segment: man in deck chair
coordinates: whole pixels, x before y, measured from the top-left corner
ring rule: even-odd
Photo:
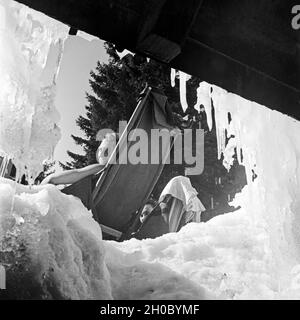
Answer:
[[[190,222],[201,222],[201,213],[205,211],[205,207],[197,196],[198,192],[192,186],[189,178],[182,176],[176,176],[170,180],[163,190],[157,203],[152,197],[147,201],[140,215],[140,225],[142,225],[150,216],[155,210],[155,214],[161,214],[165,222],[168,226],[170,232],[177,232],[185,225]],[[102,157],[103,153],[103,146],[107,146],[108,141],[111,139],[107,135],[100,145],[97,151],[97,157],[98,163],[79,169],[75,169],[59,173],[55,173],[50,175],[43,180],[42,184],[50,183],[55,185],[60,184],[72,184],[86,177],[96,174],[106,166],[104,160],[108,157]],[[85,189],[86,194],[90,194],[92,190]],[[90,182],[87,186],[88,189],[93,187]]]
[[[99,222],[106,235],[111,236],[120,241],[125,239],[130,235],[133,230],[129,228],[132,218],[137,219],[141,209],[149,197],[162,171],[169,154],[170,150],[175,139],[180,136],[180,130],[177,128],[186,128],[186,123],[181,121],[180,117],[175,119],[172,106],[161,90],[147,87],[138,99],[138,103],[125,129],[120,135],[118,145],[114,150],[110,157],[105,157],[107,162],[102,162],[79,169],[72,170],[65,172],[51,175],[44,180],[43,184],[47,183],[58,184],[71,184],[61,191],[67,194],[71,194],[80,198],[82,202],[88,209],[92,210],[95,220]],[[121,159],[126,158],[127,152],[135,143],[134,139],[127,139],[127,133],[138,133],[138,129],[142,129],[150,138],[153,130],[163,130],[168,133],[168,137],[167,145],[156,150],[159,161],[152,163],[144,163],[140,162],[136,163],[110,163],[110,159]],[[148,140],[148,154],[152,154],[151,140]],[[130,188],[126,187],[128,184],[130,180]]]
[[[176,232],[184,225],[190,222],[201,222],[201,213],[206,209],[197,196],[197,192],[192,186],[189,178],[182,176],[176,176],[170,180],[163,190],[157,204],[153,199],[149,199],[143,209],[140,216],[140,222],[143,223],[156,206],[160,209],[155,212],[161,214],[163,218],[169,227],[169,232]],[[62,184],[72,184],[86,177],[91,177],[101,171],[105,166],[106,162],[109,157],[109,153],[111,153],[117,142],[117,135],[113,133],[107,133],[96,152],[97,164],[93,164],[80,169],[76,169],[65,171],[61,173],[55,173],[48,176],[42,181],[42,184],[50,183],[55,185]],[[86,194],[91,194],[93,190],[87,190],[88,189],[92,189],[92,184],[88,183],[85,190]]]

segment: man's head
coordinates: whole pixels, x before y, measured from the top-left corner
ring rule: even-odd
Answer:
[[[101,142],[96,152],[96,158],[98,163],[102,165],[105,165],[108,161],[114,150],[117,144],[118,139],[118,135],[116,133],[112,132],[107,132],[109,133],[106,133]]]

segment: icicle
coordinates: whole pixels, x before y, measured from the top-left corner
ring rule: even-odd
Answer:
[[[200,105],[202,104],[204,107],[206,113],[209,130],[213,129],[212,128],[213,121],[212,120],[212,115],[211,96],[211,85],[205,82],[200,82],[199,86],[197,89],[197,101],[194,107],[199,113],[200,111]]]
[[[176,74],[176,70],[172,68],[171,69],[171,75],[170,73],[171,85],[173,87],[175,87],[175,82]]]
[[[191,77],[191,76],[181,71],[179,71],[180,89],[180,100],[183,111],[185,112],[188,107],[186,96],[186,83]]]

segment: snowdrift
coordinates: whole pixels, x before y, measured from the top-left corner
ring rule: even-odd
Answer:
[[[134,239],[121,243],[102,240],[101,229],[79,199],[62,193],[52,185],[31,187],[20,185],[2,178],[0,182],[0,262],[5,266],[7,274],[7,287],[4,298],[17,299],[257,299],[300,298],[300,267],[296,266],[287,272],[290,282],[284,286],[280,279],[270,244],[270,239],[264,224],[254,223],[243,209],[232,213],[216,217],[206,223],[190,223],[177,233],[171,233],[155,239],[146,239],[141,241]]]
[[[204,290],[187,278],[161,263],[149,263],[140,259],[131,264],[124,258],[124,254],[114,242],[105,244],[102,238],[101,229],[90,213],[77,198],[62,193],[55,187],[51,185],[35,187],[27,187],[2,178],[0,182],[0,261],[6,270],[6,288],[3,298],[10,299],[186,299],[205,298]],[[108,259],[104,257],[109,253]]]
[[[1,228],[0,239],[0,260],[6,271],[6,289],[4,293],[6,298],[15,299],[111,299],[110,278],[104,260],[105,251],[101,238],[101,229],[79,199],[63,194],[55,187],[50,185],[45,187],[26,187],[5,179],[0,179],[0,224]]]

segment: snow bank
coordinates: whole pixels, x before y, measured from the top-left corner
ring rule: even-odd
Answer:
[[[268,245],[268,238],[263,227],[253,225],[242,211],[240,211],[217,217],[206,223],[190,223],[177,233],[171,233],[155,239],[148,239],[140,241],[133,239],[123,243],[116,243],[110,242],[106,243],[108,267],[114,280],[117,280],[119,286],[124,285],[127,291],[118,290],[121,298],[137,298],[141,297],[148,298],[155,298],[157,292],[161,293],[165,286],[172,286],[173,292],[165,297],[171,299],[177,298],[186,299],[270,299],[277,298],[279,294],[278,282],[272,269],[272,262]],[[137,292],[136,286],[142,283],[142,288]],[[137,276],[144,279],[137,282]],[[116,253],[111,247],[119,249]],[[131,281],[131,287],[127,283]]]
[[[171,233],[155,239],[138,240],[134,239],[121,243],[102,240],[100,227],[93,219],[90,213],[76,197],[63,194],[53,185],[33,187],[23,186],[2,178],[0,184],[0,262],[7,270],[7,294],[8,298],[61,299],[255,299],[300,298],[300,269],[297,265],[286,271],[290,281],[287,285],[281,281],[266,225],[262,222],[254,221],[244,209],[228,214],[216,217],[206,223],[190,223],[177,233]],[[242,202],[240,194],[235,201]]]
[[[56,187],[51,185],[29,187],[18,184],[0,177],[0,263],[5,267],[7,275],[6,292],[6,297],[12,299],[198,299],[203,299],[208,297],[204,290],[183,275],[160,263],[149,263],[140,259],[133,261],[130,254],[125,255],[117,247],[117,243],[106,244],[102,239],[101,229],[92,217],[91,213],[84,207],[80,200],[72,196],[61,193]]]
[[[259,225],[264,229],[265,244],[270,252],[271,272],[273,278],[277,283],[279,296],[286,297],[295,295],[299,297],[298,288],[300,249],[299,189],[300,181],[300,122],[280,113],[226,91],[218,87],[202,82],[198,90],[198,97],[203,99],[209,123],[213,123],[210,102],[210,97],[214,103],[219,157],[224,156],[224,165],[228,170],[232,163],[235,150],[237,155],[239,163],[245,165],[248,185],[242,192],[235,202],[243,208],[243,214],[254,226]],[[227,145],[225,139],[230,139]],[[232,120],[229,122],[229,113]]]
[[[105,264],[104,257],[105,253],[102,240],[101,230],[99,226],[93,219],[90,212],[83,206],[80,200],[72,196],[62,194],[55,186],[49,185],[42,187],[30,187],[15,184],[11,181],[1,178],[0,184],[0,262],[5,267],[7,275],[6,292],[7,297],[14,299],[111,299],[110,277]]]
[[[173,265],[171,257],[167,252],[165,255],[165,260],[171,263],[164,263],[160,251],[161,247],[168,247],[170,240],[169,235],[160,239],[140,241],[133,239],[124,243],[110,242],[105,241],[106,255],[106,263],[111,276],[112,291],[114,299],[131,300],[154,300],[160,300],[169,299],[173,300],[180,299],[184,300],[195,299],[207,299],[212,298],[206,290],[197,283],[190,279]],[[151,250],[153,254],[149,258],[148,251]]]
[[[274,111],[230,93],[220,88],[212,86],[212,97],[216,111],[216,121],[219,152],[224,154],[224,166],[229,167],[231,163],[233,148],[236,148],[239,162],[245,166],[246,170],[248,186],[242,194],[241,204],[254,223],[263,223],[270,240],[270,245],[278,273],[279,281],[286,282],[285,278],[292,266],[299,263],[300,253],[300,225],[299,214],[300,204],[299,200],[300,168],[300,122],[278,112]],[[227,136],[234,135],[229,144],[225,145],[226,132]],[[231,115],[232,121],[228,123],[228,111]],[[254,180],[254,173],[258,176]]]
[[[42,161],[51,157],[55,146],[60,138],[60,131],[57,125],[59,115],[54,106],[55,84],[63,47],[63,42],[68,33],[68,27],[42,14],[10,0],[0,0],[0,125],[0,154],[9,156],[17,167],[19,174],[26,173],[29,178],[35,178],[42,170]]]
[[[286,278],[290,279],[288,284],[281,281],[270,243],[270,238],[263,223],[255,223],[244,210],[240,209],[239,211],[216,217],[206,223],[191,223],[182,228],[179,233],[170,233],[155,239],[146,239],[141,241],[134,239],[121,243],[111,242],[105,242],[107,265],[111,275],[114,297],[118,299],[273,299],[300,299],[300,269],[298,265],[286,270]]]

